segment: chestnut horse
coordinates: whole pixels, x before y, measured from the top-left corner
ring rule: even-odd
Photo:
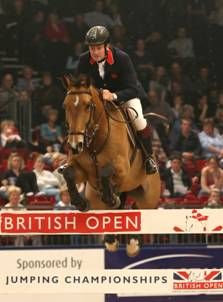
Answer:
[[[158,172],[148,176],[145,171],[142,151],[131,143],[126,124],[121,111],[117,106],[113,106],[108,102],[103,102],[100,92],[90,83],[86,77],[80,77],[76,80],[69,76],[64,76],[64,82],[67,92],[64,101],[64,105],[66,121],[68,128],[68,136],[67,140],[70,147],[71,153],[67,168],[64,169],[63,174],[67,182],[69,192],[71,196],[72,202],[80,211],[85,211],[89,208],[95,210],[116,208],[119,204],[119,193],[126,192],[136,200],[136,208],[143,209],[152,209],[157,207],[160,195],[160,178]],[[86,185],[85,197],[80,196],[75,185],[84,181]]]

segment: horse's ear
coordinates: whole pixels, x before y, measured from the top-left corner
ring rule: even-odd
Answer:
[[[84,87],[89,88],[91,84],[91,80],[89,76],[85,74],[80,74],[79,77],[79,84],[82,86],[86,86]]]
[[[68,89],[72,84],[72,79],[71,75],[66,75],[68,74],[64,75],[61,77],[61,79],[62,83],[65,88]]]

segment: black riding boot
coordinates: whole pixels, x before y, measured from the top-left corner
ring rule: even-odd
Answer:
[[[149,174],[153,174],[157,172],[158,171],[158,167],[155,160],[154,159],[152,153],[153,153],[152,149],[151,134],[152,131],[149,125],[148,125],[142,130],[137,132],[138,134],[138,136],[142,145],[145,157],[145,165],[146,173]]]

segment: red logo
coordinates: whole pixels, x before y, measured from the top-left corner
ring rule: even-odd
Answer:
[[[210,271],[177,271],[173,273],[173,278],[174,280],[173,285],[173,289],[176,290],[208,290],[206,289],[211,290],[222,289],[223,285],[222,274],[220,270],[214,270]]]

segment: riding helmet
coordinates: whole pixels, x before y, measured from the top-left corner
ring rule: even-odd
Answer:
[[[108,44],[110,39],[110,34],[106,27],[102,26],[94,26],[90,28],[86,34],[85,39],[85,43],[88,45],[93,45]]]

